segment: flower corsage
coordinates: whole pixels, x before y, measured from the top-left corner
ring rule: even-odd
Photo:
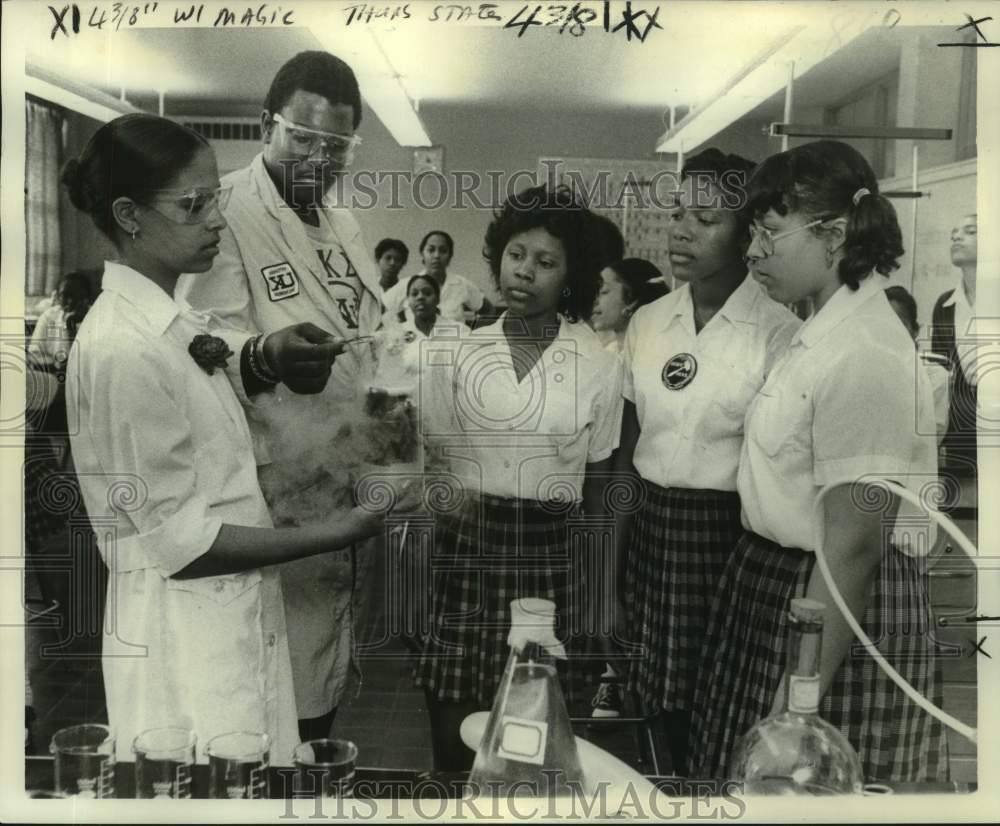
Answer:
[[[194,337],[189,346],[188,351],[196,363],[209,375],[213,375],[215,368],[226,369],[228,358],[234,355],[224,340],[216,336],[205,334],[199,334]]]

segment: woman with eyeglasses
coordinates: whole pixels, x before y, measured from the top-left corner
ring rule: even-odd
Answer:
[[[868,483],[886,477],[917,493],[937,480],[933,397],[924,371],[914,370],[913,341],[894,316],[880,278],[895,269],[904,249],[893,205],[880,194],[873,170],[858,152],[845,143],[823,139],[768,158],[755,171],[749,183],[749,206],[755,219],[748,255],[752,274],[774,300],[787,304],[809,298],[813,311],[774,366],[747,412],[737,483],[745,529],[727,563],[712,606],[695,698],[692,776],[725,777],[737,739],[758,720],[785,707],[787,624],[790,599],[804,595],[826,605],[818,691],[820,716],[843,731],[859,754],[868,781],[910,781],[945,778],[947,758],[942,726],[910,701],[864,651],[851,649],[855,641],[815,563],[818,536],[838,590],[881,652],[920,692],[940,704],[940,684],[935,675],[929,604],[922,582],[925,554],[932,535],[925,517],[913,511],[897,522],[898,499]],[[829,489],[817,514],[818,496]]]
[[[171,121],[146,114],[130,114],[102,125],[78,158],[68,162],[62,177],[73,205],[89,215],[118,250],[117,260],[106,262],[102,293],[79,328],[70,365],[79,372],[68,383],[69,404],[78,412],[80,425],[71,441],[86,508],[110,573],[103,653],[103,669],[109,721],[116,733],[119,758],[127,758],[133,738],[148,727],[179,726],[194,729],[201,747],[216,734],[243,730],[269,734],[272,763],[287,764],[298,738],[282,597],[275,564],[340,548],[379,532],[383,516],[357,508],[309,528],[274,530],[258,482],[250,436],[241,405],[224,371],[229,360],[257,358],[249,345],[236,357],[217,336],[216,320],[175,299],[174,290],[181,273],[206,273],[217,255],[225,191],[220,190],[215,158],[205,138]]]
[[[799,322],[789,311],[769,299],[749,277],[744,259],[748,221],[743,186],[755,164],[744,158],[710,149],[689,158],[683,168],[678,204],[671,216],[668,236],[672,273],[684,285],[638,310],[626,330],[624,349],[626,402],[616,472],[638,476],[643,494],[632,513],[620,513],[617,519],[618,560],[624,562],[630,642],[640,645],[642,654],[631,663],[628,681],[650,712],[658,715],[675,773],[685,772],[694,689],[711,599],[740,531],[740,502],[734,488],[745,412],[778,354],[791,338]],[[612,706],[608,688],[594,700],[598,712]]]

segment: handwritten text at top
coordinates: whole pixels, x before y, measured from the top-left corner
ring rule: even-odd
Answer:
[[[658,21],[660,7],[628,0],[617,2],[603,1],[597,2],[530,4],[517,5],[493,3],[463,4],[459,3],[427,4],[408,3],[393,5],[362,3],[344,7],[345,25],[400,22],[426,15],[426,20],[433,23],[460,23],[467,22],[492,23],[514,31],[519,39],[532,29],[552,29],[578,37],[584,34],[588,26],[600,27],[605,33],[624,35],[628,41],[644,42],[653,29],[663,30]]]
[[[206,10],[205,4],[175,3],[152,1],[143,3],[127,3],[65,4],[60,7],[48,6],[52,21],[50,39],[55,40],[57,36],[68,37],[79,34],[84,27],[104,31],[114,31],[139,25],[162,26],[173,24],[209,25],[217,28],[267,26],[296,26],[294,10],[267,3],[210,7]]]

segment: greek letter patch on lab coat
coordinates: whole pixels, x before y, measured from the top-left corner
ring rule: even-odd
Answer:
[[[267,285],[268,294],[271,301],[278,301],[298,295],[300,290],[298,281],[294,270],[288,262],[278,264],[262,268],[261,272]]]

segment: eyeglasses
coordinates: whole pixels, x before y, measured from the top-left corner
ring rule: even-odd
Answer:
[[[751,224],[749,228],[751,237],[751,242],[757,240],[764,257],[768,257],[774,254],[775,248],[775,241],[820,224],[831,219],[828,217],[824,217],[788,230],[775,234],[766,228]]]
[[[316,130],[292,124],[279,114],[272,114],[273,120],[281,125],[289,137],[291,143],[296,152],[308,158],[318,151],[322,147],[327,157],[347,165],[352,161],[357,147],[362,143],[362,139],[355,135],[344,135]]]
[[[189,190],[157,190],[156,194],[173,197],[153,199],[172,202],[184,212],[184,218],[176,223],[196,224],[205,222],[215,206],[221,211],[225,209],[232,191],[231,187],[220,187],[213,189],[196,188]],[[176,220],[162,212],[160,213],[171,220]]]

